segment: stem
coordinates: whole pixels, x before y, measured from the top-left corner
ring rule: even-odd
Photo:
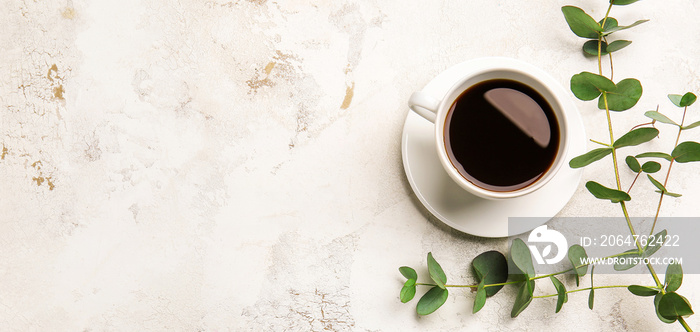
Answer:
[[[573,293],[588,290],[595,289],[616,288],[626,288],[629,286],[627,285],[611,285],[607,286],[600,286],[584,288],[568,291],[566,291],[567,295],[569,293]],[[534,296],[532,297],[534,298],[544,298],[558,296],[558,294],[548,294],[550,295]]]
[[[632,224],[624,201],[621,201],[620,204],[628,227],[633,237],[635,237],[636,233]],[[640,252],[641,251],[644,250],[639,242],[639,238],[637,237],[635,241],[635,244]],[[619,182],[619,178],[618,176],[618,180]]]
[[[602,97],[603,95],[604,105],[605,107],[608,126],[610,139],[610,146],[614,145],[614,136],[608,103],[607,98],[607,93],[603,91]],[[617,190],[621,190],[620,178],[619,174],[617,158],[616,150],[613,146],[612,151],[612,156],[614,168]]]
[[[613,81],[613,73],[614,75],[613,62],[612,53],[608,53],[610,62],[610,80]],[[603,38],[607,45],[607,38],[603,37]]]
[[[678,317],[678,320],[680,324],[684,327],[686,331],[691,332],[693,331],[687,324],[683,318],[684,317]]]
[[[608,147],[611,147],[611,145],[597,141],[596,140],[590,139],[591,142],[601,145]]]
[[[633,186],[642,172],[640,169],[640,172],[638,172],[630,186],[628,190],[627,191],[628,195],[631,190]]]
[[[659,202],[656,211],[654,219],[650,233],[650,236],[654,234],[655,227],[657,223],[664,195],[665,194],[661,193],[659,198]],[[677,146],[682,132],[685,119],[687,112],[687,105],[684,110],[681,123],[679,126],[677,135],[676,140],[674,146],[674,150]],[[663,184],[665,188],[669,179],[671,170],[674,163],[675,159],[671,159]],[[658,112],[658,105],[657,110]]]
[[[648,125],[652,125],[653,127],[654,121],[651,122],[645,123],[644,123],[637,125],[631,128],[630,131],[640,127]]]
[[[599,73],[602,77],[602,70],[601,51],[602,41],[604,37],[602,37],[602,32],[598,39],[598,65]],[[606,14],[602,21],[601,26],[601,28],[604,28],[606,22],[609,16],[613,3],[611,2],[606,12]],[[610,58],[612,59],[612,57],[610,54]],[[611,72],[611,78],[612,76],[612,70]],[[611,62],[611,67],[612,65],[612,60]]]

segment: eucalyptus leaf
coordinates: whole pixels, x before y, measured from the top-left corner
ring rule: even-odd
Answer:
[[[700,143],[695,142],[691,141],[687,141],[679,144],[674,149],[671,154],[675,161],[681,163],[700,161]]]
[[[552,276],[550,276],[550,280],[551,280],[554,286],[557,291],[557,302],[555,310],[555,313],[558,313],[561,309],[564,303],[568,301],[568,294],[566,293],[566,289],[564,285],[556,277]]]
[[[664,317],[668,319],[676,319],[679,317],[683,317],[691,315],[694,313],[689,302],[682,296],[674,292],[668,292],[662,296],[658,304],[659,313]]]
[[[616,40],[607,45],[606,51],[609,53],[615,52],[620,50],[626,47],[632,43],[631,41],[625,40]]]
[[[417,304],[416,310],[419,315],[427,315],[432,313],[442,306],[446,301],[448,297],[448,290],[435,286],[423,295]]]
[[[580,8],[573,6],[563,6],[562,11],[567,23],[573,33],[582,38],[597,39],[602,31],[602,27],[591,17]]]
[[[638,1],[640,0],[610,0],[610,3],[614,5],[627,5]]]
[[[441,267],[433,257],[431,252],[429,252],[427,258],[427,262],[430,276],[432,280],[436,283],[439,288],[445,289],[446,277],[445,273]]]
[[[659,190],[654,191],[656,192],[667,196],[673,197],[675,198],[682,197],[682,194],[674,193],[666,191],[667,192],[663,192]]]
[[[414,279],[408,279],[402,288],[400,292],[400,299],[402,303],[406,303],[413,299],[415,295],[416,291],[416,280]]]
[[[576,157],[569,161],[569,166],[572,168],[579,168],[584,167],[594,162],[599,160],[612,153],[612,148],[599,148],[590,151],[582,155]]]
[[[697,96],[694,94],[690,92],[688,92],[682,96],[680,103],[680,106],[685,107],[690,106],[697,100]]]
[[[683,272],[681,264],[675,262],[668,265],[666,270],[665,279],[665,290],[668,292],[674,292],[679,289],[682,283],[683,277]]]
[[[684,107],[682,106],[681,105],[682,95],[674,94],[669,94],[668,97],[671,102],[678,107]]]
[[[574,244],[568,249],[568,253],[567,255],[570,262],[572,263],[573,269],[575,273],[576,285],[579,286],[579,278],[585,275],[589,266],[583,265],[583,261],[588,258],[587,254],[584,248],[578,244]]]
[[[659,290],[654,288],[644,286],[636,285],[631,285],[627,287],[630,292],[635,295],[645,297],[650,296],[654,296],[659,293]]]
[[[477,312],[482,309],[484,305],[486,300],[486,295],[487,297],[486,291],[484,287],[484,280],[482,280],[478,285],[473,307],[473,313]]]
[[[678,106],[679,107],[686,107],[691,105],[696,101],[697,97],[696,95],[690,92],[688,92],[683,95],[673,94],[669,94],[668,97],[674,105]]]
[[[599,25],[603,27],[603,31],[606,32],[618,26],[618,22],[615,18],[611,17],[607,17],[607,19],[601,19],[598,23],[600,24]]]
[[[635,157],[631,156],[627,156],[625,160],[626,163],[631,170],[636,173],[639,173],[641,170],[642,169],[638,161]]]
[[[400,273],[406,278],[410,280],[410,279],[417,280],[417,275],[416,271],[412,268],[407,266],[403,266],[399,268]]]
[[[652,161],[648,161],[642,165],[642,171],[646,173],[654,173],[658,172],[661,168],[661,166],[658,162]]]
[[[685,129],[690,129],[700,126],[700,121],[696,121],[698,122],[695,122],[689,125],[681,127],[683,128],[681,129],[687,130]]]
[[[667,230],[665,229],[650,237],[647,242],[643,252],[643,257],[650,257],[660,249],[665,241],[667,236]]]
[[[506,257],[501,253],[497,251],[488,251],[476,256],[472,262],[472,267],[479,282],[491,285],[506,282],[508,277],[508,266]],[[503,285],[499,286],[485,287],[485,293],[488,298],[489,297],[494,295],[503,288]]]
[[[592,266],[591,271],[590,277],[591,281],[591,287],[589,295],[588,302],[589,309],[591,309],[592,311],[594,304],[594,292],[595,290],[593,284],[593,280],[594,270],[595,266]]]
[[[521,273],[526,275],[529,279],[535,276],[535,271],[533,266],[531,253],[527,245],[523,241],[523,240],[515,237],[512,242],[510,253],[512,261]]]
[[[653,185],[657,188],[663,193],[667,192],[666,188],[660,182],[655,179],[650,175],[647,174],[648,179],[652,182]]]
[[[599,99],[598,105],[599,109],[606,109],[605,104],[605,99],[607,99],[607,106],[610,111],[623,111],[632,108],[638,101],[641,97],[643,90],[641,84],[637,79],[629,78],[621,81],[616,84],[617,88],[613,91],[607,92],[602,96]]]
[[[613,147],[620,148],[630,146],[635,146],[649,141],[657,137],[659,133],[658,129],[649,127],[644,127],[632,130],[628,132],[618,139],[613,143]]]
[[[582,100],[592,100],[599,96],[604,91],[613,91],[617,90],[617,86],[609,79],[603,76],[588,72],[581,72],[581,73],[573,75],[570,81],[570,88],[576,97]]]
[[[632,199],[626,192],[618,190],[608,188],[596,182],[592,181],[588,181],[585,186],[589,191],[594,196],[599,199],[605,199],[609,200],[613,203],[618,203],[622,201],[629,201]]]
[[[644,115],[650,118],[659,122],[676,125],[676,126],[680,126],[677,123],[666,116],[656,111],[646,111]]]
[[[587,40],[583,45],[582,49],[585,53],[593,56],[597,56],[598,54],[598,50],[599,40]],[[608,48],[608,44],[604,41],[600,41],[600,55],[606,55],[609,53],[607,49]]]
[[[660,301],[664,294],[659,293],[654,297],[654,301],[655,309],[657,316],[662,322],[670,324],[670,323],[674,323],[677,319],[677,317],[674,317],[670,319],[663,316],[661,314],[659,311],[660,307],[659,305]]]
[[[529,305],[533,298],[534,286],[534,281],[528,280],[522,283],[519,288],[515,300],[514,305],[511,312],[511,317],[515,318]]]
[[[623,255],[617,256],[625,261],[619,261],[614,264],[613,268],[617,271],[624,271],[632,268],[637,265],[640,255],[638,249],[631,249],[624,252]]]
[[[658,152],[649,152],[645,153],[642,153],[635,156],[637,158],[660,158],[664,159],[668,161],[670,161],[674,158],[672,156],[666,153]]]
[[[631,28],[639,25],[648,21],[650,20],[646,19],[643,19],[645,20],[639,20],[629,25],[625,26],[621,26],[619,25],[613,28],[608,29],[603,35],[604,36],[610,35],[614,32]]]

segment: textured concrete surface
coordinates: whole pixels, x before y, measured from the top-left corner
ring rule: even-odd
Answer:
[[[558,315],[552,299],[536,299],[518,319],[508,317],[516,290],[509,288],[488,301],[481,313],[471,315],[473,293],[456,290],[442,309],[430,316],[418,318],[412,304],[400,304],[398,294],[403,279],[396,269],[403,264],[419,267],[425,276],[424,259],[429,250],[439,258],[451,281],[469,283],[475,279],[467,268],[472,257],[485,250],[507,250],[507,240],[477,238],[449,230],[425,211],[409,187],[401,163],[400,140],[408,96],[450,65],[481,56],[509,56],[540,66],[567,87],[570,76],[583,70],[596,71],[595,61],[581,55],[580,42],[567,28],[559,7],[572,3],[601,18],[605,13],[606,1],[304,1],[294,0],[172,1],[156,0],[54,1],[4,0],[0,9],[0,321],[1,330],[47,330],[320,331],[477,330],[502,331],[561,330],[573,325],[589,331],[640,331],[679,330],[656,320],[650,298],[636,298],[623,289],[599,290],[594,311],[587,309],[585,292],[574,294]],[[645,94],[632,112],[613,115],[618,135],[644,120],[642,113],[660,106],[667,113],[675,112],[666,98],[667,93],[700,92],[700,9],[695,2],[641,2],[612,10],[622,25],[644,17],[652,21],[618,35],[635,42],[615,56],[615,78],[638,77],[644,86]],[[664,202],[664,216],[698,216],[697,169],[685,164],[675,169],[669,185],[685,196]],[[561,216],[619,216],[618,208],[594,199],[581,187]],[[590,103],[578,102],[590,138],[606,139],[605,116]],[[654,213],[654,193],[636,195],[630,207],[638,217]],[[700,278],[688,274],[680,291],[700,309]],[[597,284],[649,283],[649,275],[601,276]],[[584,178],[611,181],[609,164],[597,164],[587,169]],[[651,146],[665,149],[676,137],[669,131]],[[536,294],[550,294],[553,287],[540,283]],[[687,322],[696,327],[700,321],[692,316]],[[684,138],[700,139],[700,130]]]

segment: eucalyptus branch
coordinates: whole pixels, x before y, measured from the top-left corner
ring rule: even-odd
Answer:
[[[574,293],[587,290],[598,289],[620,288],[627,288],[631,285],[609,285],[607,286],[599,286],[582,288],[574,290],[568,291],[566,292],[567,294]],[[550,294],[548,295],[535,296],[532,298],[546,298],[551,297],[558,296],[558,294]],[[648,287],[651,288],[653,287]]]

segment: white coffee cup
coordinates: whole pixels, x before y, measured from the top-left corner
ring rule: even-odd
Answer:
[[[453,181],[467,191],[479,197],[490,199],[506,199],[519,197],[533,192],[539,189],[552,179],[567,160],[565,159],[569,138],[567,131],[567,117],[563,107],[565,99],[570,98],[564,88],[553,78],[545,72],[527,63],[515,59],[500,57],[489,57],[469,61],[467,67],[471,69],[466,71],[448,91],[444,96],[435,96],[419,91],[412,94],[409,100],[409,106],[415,112],[435,124],[435,139],[438,156],[443,167]],[[516,81],[529,86],[545,99],[551,108],[555,116],[559,131],[559,142],[554,159],[548,169],[533,182],[523,188],[505,191],[500,191],[484,188],[461,174],[449,157],[445,140],[446,121],[450,110],[455,102],[463,92],[478,83],[495,79],[502,79]]]

